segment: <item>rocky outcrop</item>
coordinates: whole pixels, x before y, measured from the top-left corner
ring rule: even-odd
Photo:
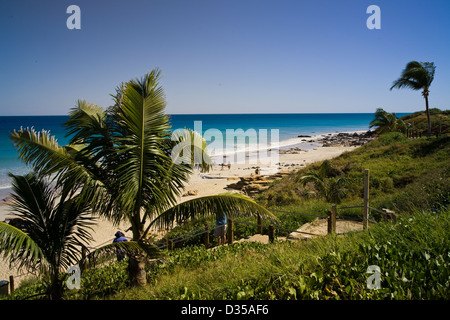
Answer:
[[[357,146],[361,146],[368,142],[373,140],[376,137],[372,131],[368,131],[360,134],[356,133],[339,133],[335,135],[330,134],[319,140],[322,144],[323,147],[338,147],[342,146],[347,147]]]
[[[238,190],[250,196],[265,190],[269,188],[272,183],[276,180],[281,178],[291,173],[287,171],[281,171],[273,175],[269,176],[254,175],[245,177],[240,177],[236,183],[232,183],[227,186],[227,188]]]
[[[190,190],[188,191],[182,195],[183,197],[188,196],[194,196],[198,195],[198,190]]]

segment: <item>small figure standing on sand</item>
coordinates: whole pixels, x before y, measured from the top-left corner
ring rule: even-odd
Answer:
[[[227,165],[228,166],[228,170],[232,169],[231,168],[231,164],[229,161]]]
[[[115,238],[113,241],[113,243],[129,241],[125,238],[125,236],[121,231],[117,231],[115,234]],[[116,252],[117,257],[117,261],[120,261],[124,259],[125,257],[125,250],[121,249],[117,249],[117,254]]]
[[[220,215],[216,215],[216,227],[214,231],[215,236],[216,236],[218,241],[218,245],[224,245],[226,241],[227,222],[227,218],[226,214],[222,214]]]

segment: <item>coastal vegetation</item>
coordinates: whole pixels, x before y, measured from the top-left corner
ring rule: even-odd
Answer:
[[[63,294],[66,299],[320,299],[449,299],[449,273],[450,260],[449,247],[450,201],[449,168],[450,139],[448,135],[410,139],[400,132],[387,132],[365,145],[326,162],[316,163],[292,173],[273,183],[270,188],[256,195],[254,201],[271,211],[278,219],[276,237],[286,236],[283,229],[294,229],[316,218],[289,214],[295,212],[326,215],[335,199],[327,197],[318,181],[306,177],[316,174],[321,180],[346,178],[345,191],[339,198],[341,206],[352,207],[362,203],[364,169],[370,169],[370,205],[374,208],[389,208],[398,214],[397,222],[383,221],[375,210],[370,213],[371,221],[369,230],[348,233],[344,236],[332,234],[306,241],[276,241],[270,244],[240,242],[208,249],[203,246],[203,235],[193,237],[177,249],[165,251],[162,257],[148,261],[145,266],[148,284],[129,290],[130,280],[126,261],[117,262],[83,272],[80,290],[68,290]],[[173,229],[167,238],[174,238],[205,226],[212,217],[206,216],[202,219],[194,219]],[[367,269],[372,264],[381,268],[381,289],[369,290],[366,283],[369,276]],[[10,298],[20,299],[31,295],[42,288],[41,282],[33,282],[17,290]],[[235,235],[238,239],[256,233],[256,226],[237,225]],[[361,216],[361,209],[338,209],[338,218],[351,216],[357,218]],[[407,121],[416,121],[415,117],[407,117]],[[447,111],[441,111],[441,115],[446,116]]]
[[[165,262],[154,267],[155,273],[151,284],[140,290],[125,290],[112,296],[113,299],[231,299],[235,300],[258,299],[448,299],[450,292],[449,273],[450,259],[448,250],[449,244],[449,211],[443,211],[438,213],[426,212],[418,212],[402,216],[396,224],[388,223],[381,223],[372,227],[369,232],[351,233],[343,237],[331,235],[305,242],[279,242],[269,245],[258,243],[238,243],[228,247],[219,247],[215,250],[206,250],[200,246],[189,247],[172,251]],[[367,268],[371,265],[378,265],[382,272],[381,290],[369,290],[366,285],[368,277]]]
[[[381,108],[378,108],[375,113],[375,117],[370,123],[369,128],[376,127],[375,131],[377,134],[381,134],[389,132],[400,132],[405,133],[407,129],[407,125],[403,120],[398,118],[395,113],[390,113]]]
[[[345,177],[336,175],[334,172],[334,168],[331,167],[329,160],[325,160],[320,166],[317,170],[313,170],[298,178],[300,183],[304,186],[310,183],[315,187],[311,191],[313,196],[322,196],[327,202],[332,203],[339,204],[346,195],[347,191],[346,186],[348,184],[348,180]]]
[[[430,108],[429,113],[430,114],[431,130],[434,135],[445,135],[450,133],[450,110],[441,110],[437,108]],[[410,132],[416,131],[419,132],[426,132],[427,128],[427,124],[428,120],[426,112],[420,111],[401,117],[400,119],[405,122],[406,125]]]
[[[364,169],[370,169],[371,206],[377,208],[388,208],[400,212],[409,212],[415,209],[434,209],[448,205],[450,187],[448,183],[449,174],[448,159],[450,152],[450,138],[446,136],[429,140],[424,138],[408,139],[401,133],[394,132],[383,135],[371,142],[351,152],[346,153],[328,162],[335,171],[328,177],[344,177],[353,182],[347,185],[348,193],[341,202],[349,206],[360,204],[363,192],[363,179]],[[310,201],[311,194],[306,187],[296,182],[304,175],[301,170],[280,181],[271,188],[257,197],[259,202],[268,206],[305,206]],[[321,164],[313,164],[309,170],[318,170]],[[309,188],[316,188],[311,184]]]

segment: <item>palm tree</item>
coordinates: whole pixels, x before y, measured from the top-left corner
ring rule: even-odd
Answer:
[[[139,79],[132,80],[118,88],[113,96],[115,105],[106,110],[93,104],[79,100],[76,107],[69,113],[69,118],[65,124],[70,141],[67,146],[60,146],[46,130],[38,133],[33,129],[21,129],[12,133],[11,138],[18,151],[20,157],[40,174],[48,176],[53,175],[58,184],[63,182],[80,191],[80,199],[91,202],[93,211],[105,216],[115,223],[126,220],[130,223],[134,241],[141,243],[145,242],[151,226],[160,223],[166,224],[170,219],[174,219],[174,207],[196,164],[205,170],[209,170],[211,162],[206,151],[206,142],[199,133],[187,129],[172,134],[168,115],[164,113],[165,97],[162,89],[159,85],[160,71],[156,69]],[[177,214],[177,220],[181,221],[207,214],[221,214],[225,212],[230,216],[241,214],[255,215],[260,214],[264,217],[274,218],[270,212],[249,199],[236,195],[220,195],[209,200],[196,199],[197,206],[186,207]],[[146,284],[145,269],[146,254],[129,255],[129,273],[132,286]]]
[[[32,271],[38,271],[49,276],[49,284],[47,294],[53,299],[61,299],[63,291],[63,281],[60,275],[70,266],[76,264],[81,254],[81,248],[85,246],[91,237],[89,231],[93,223],[88,204],[82,205],[65,189],[59,192],[42,179],[33,174],[18,176],[11,174],[12,182],[12,194],[13,204],[11,205],[21,222],[18,228],[4,222],[0,222],[0,251],[4,256],[9,258],[11,265],[17,264],[18,269],[26,268]]]
[[[325,160],[322,164],[317,171],[311,171],[307,174],[299,178],[299,180],[305,187],[308,183],[312,183],[317,191],[317,193],[325,198],[327,202],[339,204],[344,197],[347,193],[346,185],[348,181],[345,177],[331,176],[333,173],[333,169],[330,165],[328,160]]]
[[[394,131],[405,132],[406,130],[406,125],[403,120],[397,118],[396,113],[390,113],[381,108],[377,108],[375,114],[375,118],[370,123],[370,128],[377,127],[375,131],[380,134],[388,132],[396,132]]]
[[[431,134],[431,122],[430,115],[428,98],[429,94],[429,88],[434,78],[435,70],[436,68],[433,62],[422,62],[412,61],[407,64],[405,69],[402,72],[400,78],[395,81],[390,89],[391,90],[394,88],[409,88],[415,90],[422,90],[422,94],[425,100],[427,120],[427,135],[430,136]]]
[[[82,263],[87,266],[87,259],[91,260],[102,254],[114,252],[118,247],[128,254],[134,254],[138,252],[145,252],[155,257],[160,256],[161,252],[154,246],[148,245],[144,246],[135,242],[117,243],[111,244],[98,248],[89,255],[82,259],[82,253],[91,239],[90,232],[94,223],[90,207],[87,203],[81,203],[75,194],[74,190],[68,189],[66,185],[59,189],[51,186],[49,182],[33,173],[22,176],[10,174],[12,181],[12,200],[11,209],[17,217],[8,223],[0,222],[0,253],[10,261],[10,267],[15,267],[19,270],[26,268],[30,273],[38,272],[49,280],[45,294],[54,300],[62,299],[64,289],[63,276],[68,267]]]

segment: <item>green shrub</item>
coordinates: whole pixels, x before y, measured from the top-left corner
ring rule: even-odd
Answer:
[[[382,135],[376,139],[376,144],[380,146],[384,146],[391,145],[394,143],[401,143],[407,141],[407,137],[402,133],[398,132],[390,132]]]
[[[339,247],[334,251],[327,253],[319,258],[318,268],[315,272],[306,274],[305,280],[311,292],[308,297],[322,299],[448,299],[450,295],[450,253],[449,248],[450,240],[450,218],[449,212],[439,214],[429,213],[418,213],[401,217],[397,224],[382,224],[370,231],[364,242],[359,244],[358,250],[352,251]],[[369,265],[378,265],[381,271],[381,288],[377,290],[368,289],[366,283],[368,276],[366,270]]]

